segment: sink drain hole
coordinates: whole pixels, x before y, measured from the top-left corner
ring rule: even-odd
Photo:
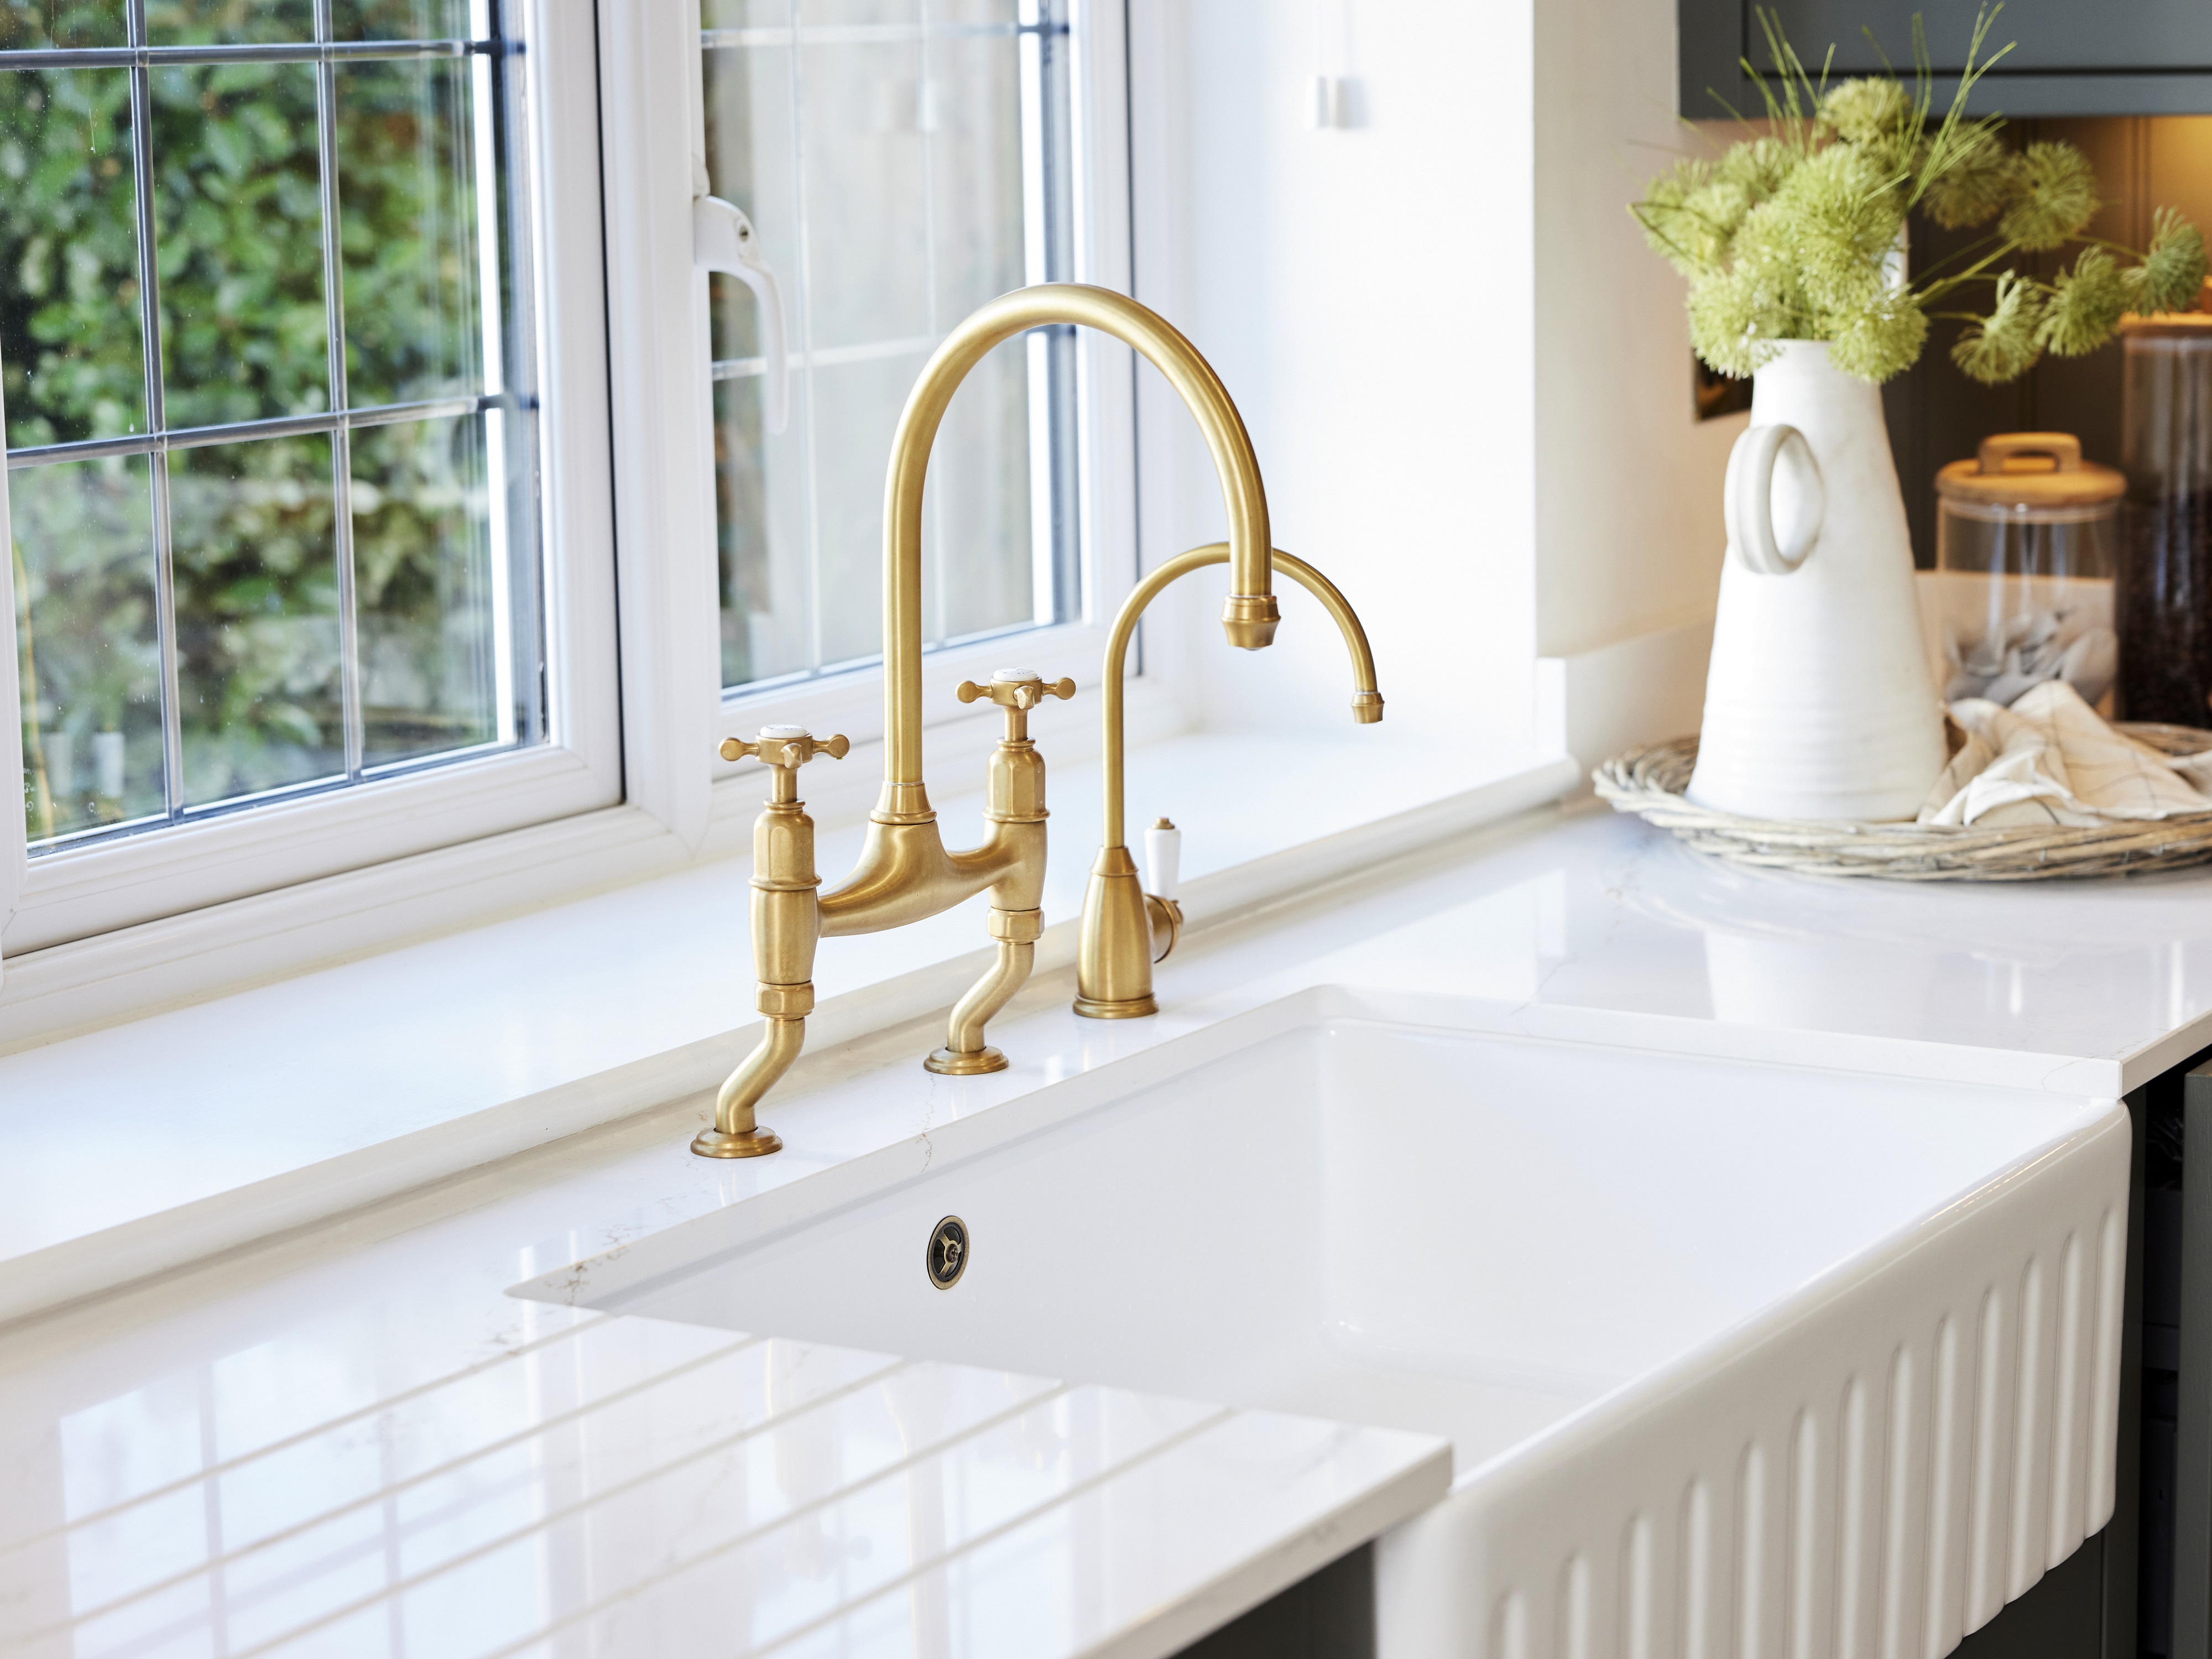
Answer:
[[[970,1254],[968,1231],[963,1221],[957,1216],[948,1216],[939,1220],[932,1232],[926,1255],[926,1267],[931,1283],[939,1289],[949,1289],[958,1281],[964,1272]]]

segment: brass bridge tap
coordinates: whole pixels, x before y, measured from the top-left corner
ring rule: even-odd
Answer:
[[[768,1035],[721,1089],[714,1127],[692,1143],[703,1155],[747,1156],[775,1150],[781,1142],[754,1123],[754,1106],[799,1055],[813,999],[811,962],[817,938],[877,932],[927,918],[988,890],[994,964],[952,1010],[946,1043],[924,1060],[931,1070],[957,1075],[997,1070],[1007,1060],[983,1041],[985,1025],[1027,979],[1042,923],[1041,904],[1046,855],[1043,762],[1026,733],[1026,716],[1047,696],[1071,696],[1074,685],[1019,669],[998,672],[988,686],[963,685],[963,701],[988,697],[1006,710],[1006,733],[991,757],[985,842],[965,852],[945,848],[922,778],[922,501],[930,453],[946,409],[962,382],[994,346],[1037,327],[1085,325],[1119,338],[1154,364],[1190,410],[1207,445],[1221,485],[1230,536],[1222,556],[1233,568],[1222,624],[1231,644],[1253,650],[1271,643],[1280,612],[1273,592],[1267,507],[1258,465],[1242,420],[1218,376],[1188,341],[1149,308],[1110,290],[1073,283],[1020,289],[982,306],[951,332],[926,364],[904,407],[893,441],[885,488],[884,592],[884,778],[857,867],[841,886],[822,892],[813,871],[811,827],[795,797],[795,768],[817,751],[843,753],[807,738],[803,756],[789,746],[803,732],[737,746],[775,767],[771,799],[756,834],[752,941]],[[1109,688],[1118,733],[1119,682]]]
[[[1077,1014],[1097,1018],[1138,1018],[1158,1012],[1151,969],[1175,947],[1184,923],[1181,907],[1175,898],[1146,892],[1125,842],[1124,799],[1123,665],[1127,646],[1142,612],[1162,590],[1191,571],[1231,560],[1231,545],[1218,542],[1194,549],[1164,562],[1136,586],[1122,606],[1108,639],[1102,687],[1103,734],[1103,839],[1086,889],[1079,947]],[[1352,717],[1356,723],[1378,723],[1384,711],[1369,642],[1357,615],[1338,589],[1314,567],[1276,548],[1272,550],[1273,568],[1290,575],[1319,600],[1339,626],[1353,667]]]

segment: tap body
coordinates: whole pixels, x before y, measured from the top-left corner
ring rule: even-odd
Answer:
[[[994,964],[952,1010],[945,1044],[924,1061],[933,1070],[957,1074],[999,1069],[1006,1060],[983,1042],[984,1026],[1026,980],[1042,922],[1041,902],[1046,855],[1044,763],[1026,735],[1026,715],[1045,696],[1072,696],[1073,681],[1048,682],[1031,671],[1001,671],[987,688],[963,684],[963,701],[988,696],[1006,710],[1006,734],[991,757],[986,837],[978,848],[957,851],[945,847],[922,775],[921,507],[929,454],[945,410],[960,384],[994,346],[1036,327],[1069,324],[1095,328],[1127,343],[1157,367],[1193,413],[1217,467],[1228,519],[1231,590],[1221,618],[1231,644],[1253,650],[1271,643],[1279,618],[1265,489],[1248,434],[1225,387],[1194,346],[1154,312],[1122,295],[1083,284],[1047,284],[1017,290],[979,307],[937,348],[909,394],[893,440],[885,489],[884,586],[884,775],[858,865],[844,882],[823,892],[812,860],[812,827],[796,793],[796,770],[817,752],[844,753],[842,738],[818,744],[798,728],[769,728],[757,744],[725,744],[725,757],[755,753],[775,769],[770,799],[757,829],[752,901],[753,951],[766,1035],[719,1091],[714,1123],[692,1142],[702,1156],[748,1157],[777,1150],[781,1141],[757,1123],[756,1105],[798,1057],[815,998],[811,969],[819,939],[877,932],[925,919],[988,890]]]
[[[1183,917],[1177,901],[1146,893],[1125,841],[1124,799],[1123,670],[1127,646],[1143,611],[1164,588],[1193,571],[1231,560],[1230,544],[1216,542],[1167,560],[1136,586],[1122,606],[1108,639],[1103,680],[1103,839],[1086,889],[1079,950],[1077,1013],[1094,1018],[1137,1018],[1158,1012],[1151,970],[1169,953],[1180,934]],[[1357,615],[1333,583],[1307,562],[1275,548],[1271,555],[1273,568],[1290,575],[1319,600],[1340,628],[1353,669],[1352,715],[1358,724],[1380,721],[1383,708],[1369,642]]]

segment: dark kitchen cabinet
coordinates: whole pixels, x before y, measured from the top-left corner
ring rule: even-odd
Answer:
[[[2000,112],[2012,117],[2212,113],[2212,3],[2198,0],[2008,0],[1985,40],[1985,52],[2016,43],[1977,88],[1970,106],[1977,113]],[[1816,75],[1828,46],[1834,46],[1833,73],[1877,72],[1887,62],[1910,72],[1913,15],[1923,15],[1932,64],[1940,76],[1961,68],[1978,7],[1976,0],[1778,0],[1766,9],[1778,18],[1791,43]],[[1729,106],[1747,115],[1760,113],[1758,92],[1741,66],[1747,57],[1764,71],[1769,61],[1753,0],[1677,0],[1680,35],[1679,113],[1692,119],[1726,118]]]

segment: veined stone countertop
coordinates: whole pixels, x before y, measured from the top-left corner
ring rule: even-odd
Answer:
[[[0,1652],[28,1655],[529,1655],[565,1653],[1164,1654],[1434,1501],[1449,1477],[1441,1439],[590,1312],[510,1296],[507,1288],[712,1210],[757,1201],[1035,1090],[1314,985],[1347,986],[1379,1014],[1418,1021],[1425,998],[1451,997],[1496,1030],[1846,1070],[2115,1096],[2212,1042],[2212,875],[1993,889],[1829,881],[1745,872],[1704,860],[1638,823],[1594,811],[1526,817],[1194,938],[1160,969],[1158,1019],[1099,1024],[1073,1017],[1065,972],[1041,977],[993,1030],[1017,1064],[995,1078],[933,1079],[915,1062],[938,1038],[923,1021],[809,1056],[763,1112],[789,1146],[777,1158],[719,1166],[685,1150],[705,1106],[696,1097],[0,1331]]]

